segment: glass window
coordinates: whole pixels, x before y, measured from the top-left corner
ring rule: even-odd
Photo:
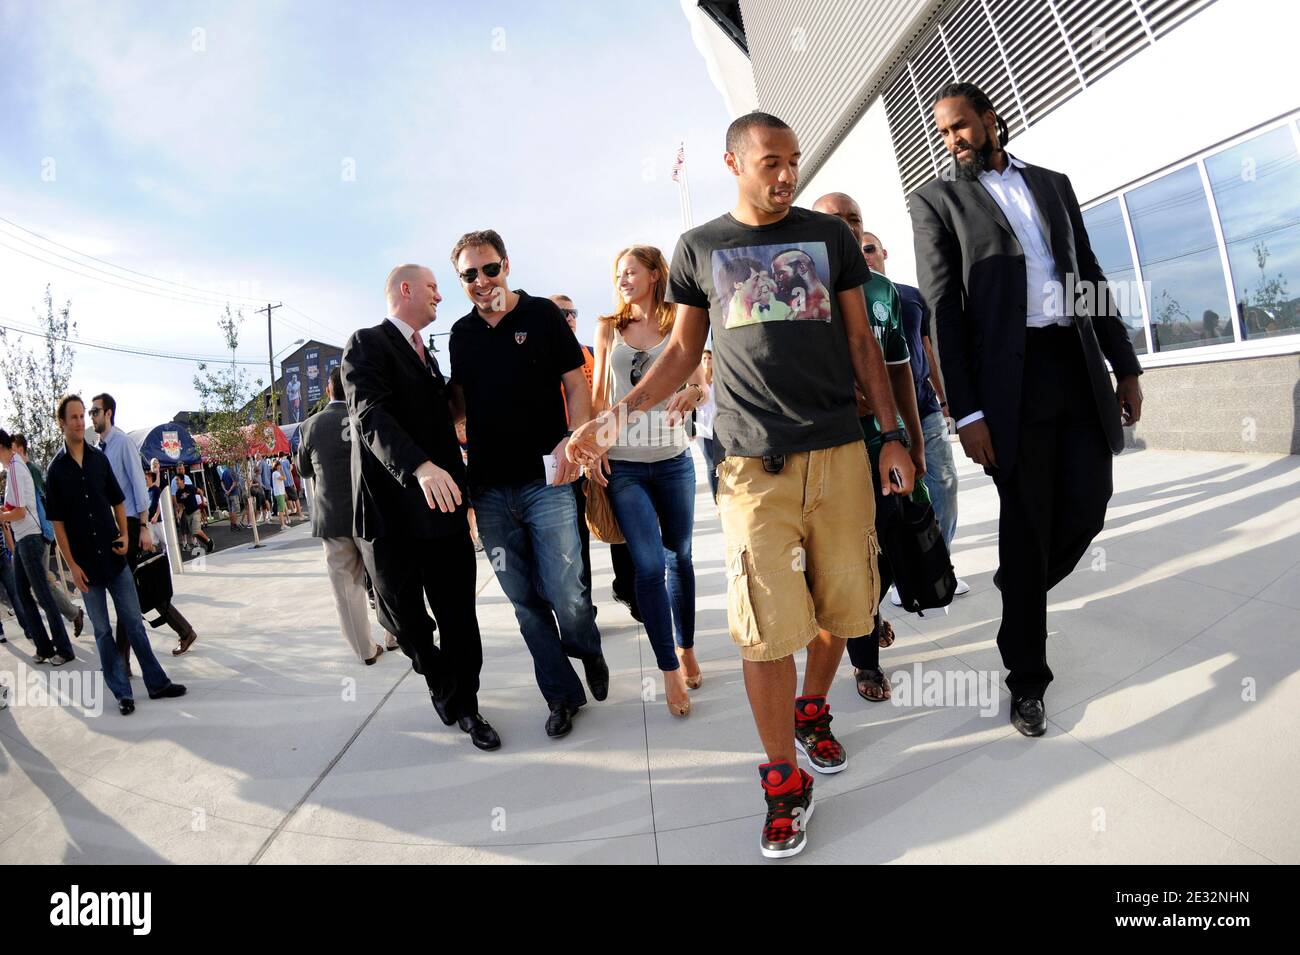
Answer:
[[[1191,164],[1125,194],[1144,280],[1150,289],[1152,350],[1158,352],[1234,341],[1219,250],[1198,166]]]
[[[1300,158],[1290,129],[1284,126],[1263,134],[1205,160],[1227,248],[1244,340],[1300,333]]]
[[[1143,320],[1141,297],[1118,198],[1113,198],[1084,212],[1083,217],[1090,244],[1110,285],[1113,298],[1127,327],[1136,353],[1144,355],[1147,351],[1146,333]]]

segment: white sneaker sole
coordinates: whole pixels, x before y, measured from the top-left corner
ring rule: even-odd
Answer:
[[[789,858],[800,854],[807,845],[807,826],[811,819],[815,808],[815,795],[810,801],[806,811],[802,817],[802,830],[805,834],[804,839],[795,847],[788,849],[770,849],[762,845],[762,839],[760,835],[760,851],[765,858],[774,859]]]
[[[814,761],[805,748],[801,741],[796,738],[795,743],[796,747],[800,754],[804,756],[813,770],[820,773],[829,775],[839,773],[847,768],[847,753],[844,761],[837,766],[829,767],[820,766]]]

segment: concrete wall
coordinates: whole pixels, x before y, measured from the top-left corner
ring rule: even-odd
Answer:
[[[1284,355],[1146,369],[1141,379],[1144,396],[1143,418],[1126,436],[1129,446],[1179,450],[1300,454],[1300,355]]]

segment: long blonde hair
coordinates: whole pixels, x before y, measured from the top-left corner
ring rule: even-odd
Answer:
[[[601,316],[600,321],[611,322],[620,333],[632,320],[631,303],[624,301],[618,290],[619,264],[625,256],[632,256],[646,268],[659,273],[659,279],[655,282],[651,292],[653,305],[650,311],[657,317],[659,332],[665,336],[670,334],[674,323],[675,309],[666,300],[666,291],[669,269],[663,253],[656,247],[648,245],[633,245],[618,251],[613,263],[615,310],[611,315]]]

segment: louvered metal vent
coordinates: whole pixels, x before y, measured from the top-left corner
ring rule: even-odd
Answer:
[[[977,83],[990,97],[1013,137],[1214,1],[1210,0],[958,0],[940,10],[936,23],[908,48],[902,61],[887,80],[881,93],[905,195],[932,179],[948,162],[932,122],[931,108],[942,85],[956,79]]]

